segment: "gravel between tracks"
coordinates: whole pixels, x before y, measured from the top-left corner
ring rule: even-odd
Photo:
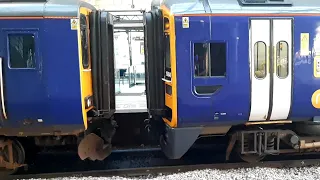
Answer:
[[[307,180],[320,179],[320,166],[315,166],[313,167],[291,168],[276,169],[272,168],[248,168],[228,170],[216,170],[212,169],[200,170],[193,171],[168,175],[160,175],[156,177],[150,176],[145,176],[136,178],[114,177],[77,177],[59,178],[45,179],[48,180],[86,180],[84,179],[91,180],[136,180],[140,179],[147,180],[166,180],[170,179],[179,180],[199,180],[197,179],[206,180],[240,180],[244,179],[261,180],[263,179],[268,180],[294,180],[292,179]],[[44,180],[42,179],[32,179],[35,180]]]

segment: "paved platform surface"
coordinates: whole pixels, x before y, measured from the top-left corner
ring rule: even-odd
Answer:
[[[116,96],[116,113],[123,113],[140,112],[147,112],[147,108],[146,97],[145,95],[140,95],[142,96]]]
[[[122,93],[116,95],[116,113],[124,113],[143,112],[147,112],[147,109],[146,96],[144,95],[145,87],[144,85],[140,85],[129,88],[127,84],[120,86],[121,90]]]

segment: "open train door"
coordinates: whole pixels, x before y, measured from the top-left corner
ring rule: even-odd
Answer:
[[[157,9],[154,9],[145,13],[144,18],[144,42],[145,64],[146,80],[145,78],[146,85],[147,105],[150,115],[155,116],[162,116],[165,112],[165,95],[164,84],[163,80],[165,72],[164,56],[163,45],[164,36],[163,27],[163,18],[161,10]]]
[[[92,79],[94,99],[94,106],[96,107],[97,115],[109,118],[109,117],[113,115],[115,111],[115,84],[114,61],[114,46],[113,23],[113,19],[111,14],[105,11],[99,11],[92,12],[90,16],[91,44],[90,43],[91,48],[92,64]]]

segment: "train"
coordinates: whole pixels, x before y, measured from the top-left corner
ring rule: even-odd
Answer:
[[[188,151],[197,140],[210,137],[226,137],[226,160],[230,160],[230,154],[234,153],[249,163],[260,161],[268,155],[279,155],[283,153],[306,153],[319,151],[320,145],[320,11],[320,1],[312,0],[227,0],[223,1],[211,0],[163,0],[161,3],[154,1],[150,11],[144,13],[144,42],[147,104],[148,110],[145,119],[139,119],[145,123],[146,135],[156,139],[168,159],[179,159]],[[120,124],[115,112],[114,57],[113,16],[107,11],[97,9],[88,3],[78,0],[39,0],[27,1],[0,1],[0,89],[1,115],[0,142],[1,160],[0,166],[12,172],[27,164],[27,155],[34,152],[32,148],[73,144],[77,146],[79,158],[83,160],[105,160],[112,152],[114,137],[119,133],[118,129],[124,127],[128,129],[133,128],[128,123]]]

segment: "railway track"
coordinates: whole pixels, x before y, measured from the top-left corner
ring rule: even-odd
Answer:
[[[123,150],[119,149],[114,151],[105,161],[92,162],[88,161],[81,161],[76,153],[63,151],[59,152],[53,151],[49,151],[42,154],[41,153],[34,159],[34,163],[30,165],[26,171],[20,171],[17,175],[13,175],[6,177],[0,177],[0,180],[5,179],[32,179],[66,177],[86,177],[91,176],[95,177],[100,176],[106,177],[113,176],[149,176],[151,175],[156,176],[159,174],[169,174],[188,171],[206,169],[225,169],[263,167],[272,167],[276,168],[287,167],[296,167],[316,165],[320,162],[320,155],[315,154],[303,155],[295,155],[269,156],[262,162],[251,164],[237,161],[239,160],[233,159],[227,163],[225,161],[225,152],[218,150],[217,146],[208,147],[206,146],[195,148],[186,153],[181,159],[175,160],[170,160],[166,158],[159,148],[155,147],[151,148],[149,147],[141,149],[127,149]]]
[[[156,176],[161,175],[191,171],[195,170],[212,169],[218,169],[222,170],[227,169],[248,168],[259,167],[280,168],[301,167],[319,165],[320,159],[319,157],[317,158],[296,159],[292,160],[282,160],[278,161],[274,160],[260,162],[251,164],[242,162],[240,163],[221,163],[203,164],[181,165],[164,166],[148,167],[132,168],[118,169],[96,170],[82,171],[70,172],[48,173],[37,174],[15,175],[10,176],[9,179],[19,180],[22,179],[40,179],[51,178],[74,177],[110,177],[114,176],[131,177]]]

